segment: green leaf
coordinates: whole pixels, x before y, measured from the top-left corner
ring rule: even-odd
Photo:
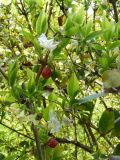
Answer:
[[[110,130],[114,128],[114,122],[115,118],[114,115],[114,111],[113,110],[109,108],[110,109],[108,109],[103,112],[101,117],[99,121],[99,130],[101,134],[105,134],[110,131]]]
[[[41,47],[37,39],[38,38],[36,38],[32,35],[33,34],[28,31],[24,30],[22,32],[24,36],[28,41],[32,42],[35,48],[38,53],[39,54],[41,50]]]
[[[24,94],[23,93],[23,91],[21,87],[17,84],[12,87],[12,92],[13,96],[17,99],[20,99],[20,95]]]
[[[35,83],[35,76],[34,72],[33,72],[29,69],[27,69],[28,78],[29,80],[27,84],[27,88],[29,93],[32,94],[34,92],[36,84]]]
[[[17,155],[11,155],[6,158],[3,160],[17,160],[15,159],[19,156]]]
[[[92,47],[94,49],[100,52],[103,51],[105,51],[105,47],[100,44],[96,43],[97,44],[93,44]],[[92,34],[92,33],[91,32],[91,34]],[[89,38],[89,35],[88,36]]]
[[[112,37],[113,39],[113,37],[115,33],[115,26],[114,22],[111,22],[105,17],[102,23],[103,37],[106,41],[109,41]]]
[[[79,113],[83,113],[81,114],[86,113],[87,113],[89,120],[92,116],[93,112],[95,106],[93,102],[85,102],[87,103],[83,103],[83,104],[79,106],[78,104],[74,106],[75,109],[79,111],[81,112]]]
[[[33,43],[35,48],[39,55],[41,52],[41,47],[37,39],[35,38],[34,37]]]
[[[120,71],[116,69],[112,69],[114,70],[108,70],[103,73],[102,78],[104,87],[107,89],[114,87],[119,87],[120,85]]]
[[[79,31],[79,27],[82,26],[85,19],[84,17],[85,13],[84,8],[82,8],[78,11],[76,12],[72,12],[71,15],[70,13],[66,21],[64,31],[65,29],[65,33],[70,36],[78,33]]]
[[[18,68],[17,67],[17,61],[12,62],[9,66],[8,73],[8,80],[10,85],[13,86],[15,82]]]
[[[79,26],[74,20],[73,15],[70,15],[66,21],[64,31],[65,29],[65,34],[69,36],[77,34],[79,27]]]
[[[69,36],[74,35],[78,33],[79,33],[79,29],[81,25],[82,26],[85,19],[84,18],[85,13],[84,15],[84,9],[82,8],[77,12],[73,12],[70,14],[69,15],[66,21],[64,31],[65,29],[65,34]]]
[[[39,136],[41,141],[45,143],[48,141],[48,131],[45,127],[41,125],[39,129]]]
[[[13,0],[13,2],[12,0],[13,4],[17,4],[16,3],[17,0]]]
[[[101,67],[102,67],[103,70],[107,70],[109,67],[109,62],[108,57],[104,56],[103,55],[100,59],[99,57],[99,61],[97,62],[99,62]]]
[[[86,37],[85,41],[93,39],[99,36],[100,34],[101,36],[101,31],[95,31],[91,33]]]
[[[48,27],[48,23],[47,18],[48,20],[47,15],[47,14],[43,12],[41,12],[37,20],[36,25],[36,31],[38,36],[42,35],[41,34],[46,32]]]
[[[82,27],[82,32],[85,38],[86,37],[91,33],[93,27],[93,23],[94,22],[90,21]]]
[[[77,99],[73,100],[72,102],[73,106],[74,104],[78,104],[81,105],[82,104],[93,100],[106,95],[106,93],[101,92],[99,93],[94,94],[84,97],[86,98],[79,99],[81,100]]]
[[[0,160],[4,160],[5,158],[5,157],[1,152],[0,154]]]
[[[70,41],[70,39],[68,38],[64,38],[60,40],[62,41],[61,42],[53,52],[53,58],[59,57],[62,49],[65,48]]]
[[[116,147],[113,153],[113,155],[120,155],[120,142]]]
[[[36,3],[41,7],[45,6],[44,5],[44,0],[35,0]]]
[[[78,26],[82,26],[85,20],[84,16],[85,18],[85,11],[83,7],[82,8],[77,11],[78,12],[72,13],[73,15],[73,19],[72,20],[76,22],[78,24],[80,25]]]
[[[111,44],[110,44],[107,46],[108,50],[112,50],[116,48],[116,47],[120,47],[120,40],[119,40],[117,41],[116,41]]]
[[[120,112],[116,110],[114,111],[115,117],[115,122],[114,127],[112,131],[112,136],[115,136],[119,138],[120,136]]]
[[[49,115],[50,107],[49,106],[43,110],[43,117],[45,120],[46,121],[50,120],[49,119]]]
[[[64,0],[65,5],[69,7],[70,5],[71,7],[72,1],[72,0]]]
[[[30,41],[33,42],[34,38],[34,36],[32,35],[33,34],[28,31],[24,30],[22,32],[25,38]]]
[[[74,98],[79,90],[79,82],[75,74],[74,72],[69,80],[67,88],[67,91],[70,98]]]
[[[62,146],[57,146],[54,150],[53,155],[53,159],[51,160],[61,160],[63,157],[63,148],[60,147]]]

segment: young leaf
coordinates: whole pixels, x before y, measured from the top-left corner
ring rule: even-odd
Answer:
[[[114,125],[114,119],[115,121],[114,112],[113,110],[109,108],[110,109],[108,109],[103,112],[101,117],[99,121],[99,130],[101,134],[105,134],[112,129],[113,129]]]
[[[16,62],[12,62],[9,66],[8,73],[8,78],[9,84],[13,87],[14,84],[16,79],[17,71],[17,61],[14,61]]]
[[[37,20],[36,25],[36,31],[39,37],[42,33],[45,33],[48,27],[47,17],[46,13],[40,13],[40,14]]]
[[[91,33],[93,25],[92,21],[89,21],[88,23],[84,25],[82,30],[84,37],[86,37]]]
[[[33,42],[34,38],[34,36],[32,35],[33,34],[28,31],[24,30],[22,32],[25,38],[30,41]]]
[[[36,38],[32,35],[33,34],[28,31],[23,30],[22,32],[24,36],[28,41],[32,42],[35,48],[38,52],[39,54],[41,50],[41,49],[40,45],[37,39],[38,38]]]
[[[111,23],[107,18],[104,18],[104,20],[102,24],[103,36],[106,41],[109,41],[112,37],[113,39],[113,35],[115,34],[115,25],[112,21]]]
[[[74,72],[69,80],[67,88],[67,91],[70,98],[74,98],[79,90],[79,83],[77,78]]]
[[[70,41],[70,39],[63,38],[63,40],[62,38],[60,43],[57,47],[57,48],[53,50],[53,56],[55,59],[56,56],[59,57],[62,49],[65,48]]]
[[[73,106],[75,104],[79,104],[80,105],[84,103],[86,103],[93,100],[106,95],[106,93],[100,92],[102,93],[97,93],[87,96],[86,97],[79,100],[80,99],[76,99],[72,101]]]
[[[27,84],[27,88],[29,93],[32,94],[34,92],[35,88],[35,77],[34,72],[33,72],[29,69],[27,69],[27,72],[29,80]]]
[[[101,31],[95,31],[87,35],[86,40],[85,38],[86,41],[89,40],[93,39],[99,36],[100,34],[101,36]]]
[[[118,40],[116,41],[111,44],[110,44],[107,46],[108,50],[112,50],[115,49],[115,48],[120,46],[120,40]]]

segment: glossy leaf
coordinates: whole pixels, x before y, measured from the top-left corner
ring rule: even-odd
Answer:
[[[63,48],[65,48],[70,41],[70,39],[64,38],[66,39],[62,39],[60,43],[57,47],[57,48],[53,50],[53,58],[59,57],[61,52]]]
[[[39,36],[43,33],[45,33],[48,27],[47,17],[46,13],[42,12],[42,14],[41,12],[37,20],[36,25],[36,31],[38,36]]]
[[[114,128],[114,119],[115,121],[114,112],[112,109],[108,109],[103,112],[101,117],[99,121],[99,130],[101,134],[105,134],[110,131],[110,130]]]
[[[35,83],[35,77],[34,72],[33,72],[29,69],[27,69],[27,73],[29,78],[29,80],[27,84],[27,88],[29,93],[32,94],[34,92],[36,84]]]
[[[69,80],[67,88],[67,91],[70,98],[74,98],[79,90],[79,83],[77,78],[74,72]]]
[[[39,54],[41,50],[41,49],[40,45],[37,39],[37,38],[34,37],[33,34],[28,31],[24,30],[22,32],[24,36],[28,41],[32,42],[32,43],[37,51],[38,51]]]
[[[17,65],[17,61],[14,62],[9,65],[8,76],[9,83],[12,87],[14,84],[16,79],[17,73],[17,68],[18,70]]]
[[[106,96],[106,93],[100,92],[102,93],[96,93],[85,97],[81,99],[76,99],[72,101],[72,103],[73,105],[77,104],[81,105],[82,104],[93,100],[103,96]]]

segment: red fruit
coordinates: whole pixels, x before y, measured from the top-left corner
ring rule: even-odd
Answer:
[[[41,74],[42,74],[42,75],[45,79],[49,79],[47,78],[51,77],[52,73],[51,69],[48,67],[44,67]]]
[[[57,146],[58,142],[56,139],[52,138],[48,141],[48,146],[52,148],[55,148]]]

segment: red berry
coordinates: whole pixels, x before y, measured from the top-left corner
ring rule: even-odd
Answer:
[[[56,139],[52,138],[50,140],[49,138],[48,145],[49,147],[54,148],[57,146],[58,142]]]
[[[42,74],[42,75],[45,79],[49,79],[47,78],[51,77],[52,73],[51,69],[48,67],[44,67],[41,74]]]

